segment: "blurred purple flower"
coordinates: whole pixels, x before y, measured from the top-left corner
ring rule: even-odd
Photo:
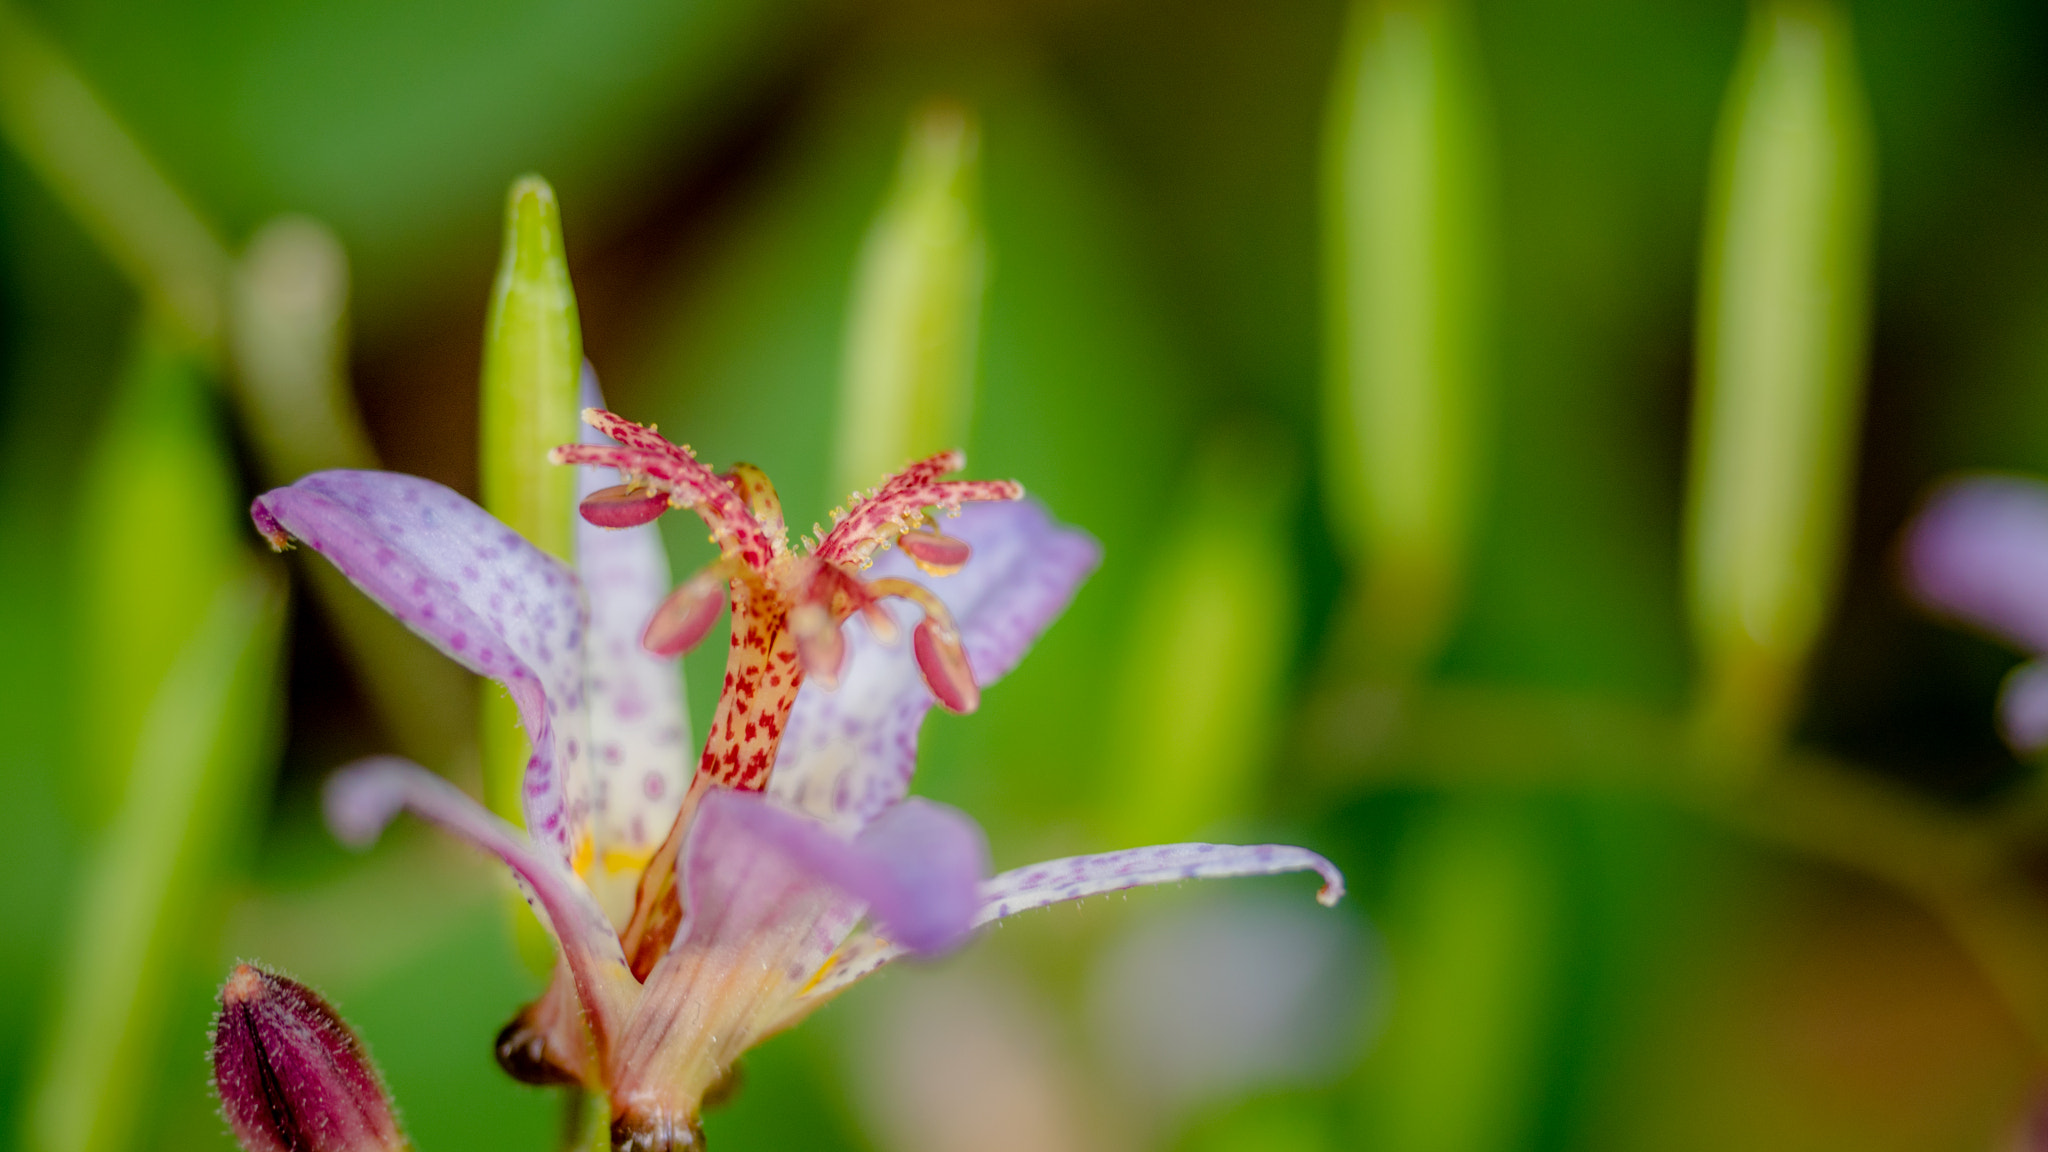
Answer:
[[[1974,627],[2038,657],[2048,653],[2048,483],[2016,476],[1981,476],[1952,481],[1937,489],[1907,529],[1904,547],[1905,575],[1913,594],[1932,610]],[[2048,744],[2048,666],[2038,659],[2020,666],[2006,679],[1999,704],[2000,727],[2009,743],[2020,752],[2032,752]]]
[[[1099,956],[1088,981],[1088,1018],[1109,1066],[1125,1080],[1129,1097],[1152,1108],[1168,1125],[1187,1112],[1263,1089],[1331,1081],[1349,1067],[1381,1012],[1381,956],[1350,921],[1267,900],[1211,899],[1140,919]]]
[[[364,844],[406,808],[504,859],[555,936],[563,961],[553,987],[501,1036],[500,1059],[524,1080],[579,1080],[609,1093],[616,1148],[693,1147],[701,1104],[742,1054],[896,957],[945,953],[989,921],[1063,900],[1172,880],[1316,870],[1324,904],[1341,897],[1342,878],[1322,856],[1291,846],[1168,845],[1043,863],[989,877],[983,835],[964,813],[907,795],[921,719],[935,703],[971,712],[981,686],[1009,671],[1099,561],[1096,543],[1026,501],[980,504],[960,511],[949,537],[923,531],[924,508],[1022,496],[1007,482],[939,482],[960,458],[943,453],[883,483],[801,556],[788,548],[776,495],[758,471],[743,465],[721,478],[651,431],[594,409],[585,418],[618,442],[557,450],[557,459],[613,467],[628,483],[597,500],[590,518],[611,524],[645,519],[631,492],[657,492],[703,516],[723,554],[708,572],[729,589],[734,625],[725,688],[692,786],[678,789],[686,751],[646,710],[676,708],[676,679],[651,674],[632,639],[653,613],[647,644],[674,652],[656,609],[666,582],[650,527],[580,534],[581,578],[448,489],[417,478],[382,473],[322,472],[259,498],[252,514],[269,539],[301,539],[442,652],[507,686],[535,749],[524,784],[525,834],[420,767],[387,758],[344,769],[328,787],[329,821],[344,840]],[[641,879],[629,916],[598,898],[615,864]],[[704,628],[701,574],[677,591],[693,640]],[[913,566],[945,578],[937,595],[912,581]],[[909,644],[884,644],[913,622],[904,600],[922,610]]]

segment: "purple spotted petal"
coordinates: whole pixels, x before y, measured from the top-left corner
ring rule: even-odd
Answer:
[[[600,1032],[614,1030],[624,1022],[635,985],[616,934],[602,909],[563,864],[535,850],[525,836],[444,779],[412,763],[392,757],[378,757],[345,767],[329,779],[325,792],[325,812],[336,838],[355,847],[367,846],[399,812],[407,810],[500,859],[511,869],[528,899],[555,936],[576,983],[584,1008],[597,1015]]]
[[[593,794],[595,852],[588,880],[620,923],[630,912],[639,872],[672,825],[687,782],[691,742],[679,661],[654,658],[639,645],[640,634],[670,586],[669,567],[656,525],[614,530],[596,527],[577,517],[577,567],[589,600],[590,626],[586,651]],[[609,470],[583,466],[578,475],[579,499],[618,480]],[[585,407],[604,407],[595,376],[586,364],[582,402]],[[586,426],[582,436],[585,443],[610,443],[609,438]]]
[[[2036,660],[2015,668],[2008,676],[2002,688],[1998,708],[2000,729],[2008,743],[2019,753],[2032,753],[2048,746],[2048,665]]]
[[[1266,875],[1313,870],[1324,880],[1316,899],[1325,906],[1335,905],[1345,893],[1341,874],[1326,858],[1305,849],[1282,845],[1241,846],[1193,843],[1155,846],[1105,854],[1057,859],[999,874],[981,884],[974,928],[1014,914],[1060,902],[1135,887],[1192,880]],[[911,950],[881,933],[864,929],[848,937],[832,957],[833,963],[784,1010],[783,1020],[794,1021],[848,987]]]
[[[258,529],[273,540],[289,534],[326,557],[355,584],[406,625],[463,666],[505,684],[534,747],[522,790],[526,823],[537,839],[568,860],[589,819],[582,650],[585,621],[577,579],[565,566],[537,549],[480,508],[443,485],[397,473],[332,470],[307,476],[289,487],[272,490],[256,500],[251,511]]]
[[[977,925],[1054,903],[1136,887],[1192,880],[1266,875],[1313,870],[1324,880],[1316,899],[1326,907],[1337,903],[1344,893],[1343,876],[1326,858],[1302,848],[1283,845],[1246,846],[1189,843],[1152,846],[1109,853],[1052,860],[1002,873],[984,884]]]
[[[835,692],[806,683],[791,714],[769,790],[790,804],[850,830],[861,827],[906,795],[915,763],[917,730],[935,700],[920,678],[909,644],[881,645],[858,619],[847,624],[849,669]],[[1008,672],[1065,606],[1101,557],[1098,544],[1083,532],[1057,524],[1039,504],[1029,500],[968,505],[958,518],[940,522],[946,533],[972,545],[973,557],[958,573],[944,578],[923,575],[898,550],[882,554],[871,574],[903,577],[924,584],[943,600],[957,621],[971,666],[984,687]],[[916,612],[898,603],[899,631],[908,636]]]
[[[1908,529],[1905,545],[1906,577],[1914,593],[1931,608],[1986,630],[2034,653],[2048,653],[2048,484],[2009,476],[1986,476],[1951,483],[1938,490]]]

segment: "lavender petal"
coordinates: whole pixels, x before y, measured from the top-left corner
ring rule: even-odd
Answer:
[[[1344,893],[1342,875],[1326,858],[1302,848],[1281,845],[1241,846],[1196,843],[1155,846],[1097,855],[1058,859],[1005,872],[981,883],[974,928],[1015,914],[1059,902],[1140,886],[1200,879],[1266,875],[1297,871],[1316,871],[1324,882],[1316,897],[1325,906],[1335,905]],[[832,997],[896,959],[911,953],[911,948],[882,931],[863,929],[848,936],[802,993],[784,1009],[785,1026],[794,1023]]]
[[[590,626],[586,650],[595,850],[587,879],[618,922],[630,913],[638,873],[670,829],[684,794],[692,744],[679,661],[658,659],[641,648],[640,635],[670,586],[670,568],[655,524],[623,529],[601,529],[578,517],[576,529],[577,568],[589,600]],[[610,470],[582,466],[578,476],[578,499],[617,481]],[[594,372],[585,365],[582,406],[605,407]],[[585,443],[611,443],[608,437],[585,425],[582,436]]]
[[[946,952],[964,941],[979,909],[979,887],[987,871],[987,846],[977,824],[958,810],[916,798],[892,807],[851,841],[813,818],[792,812],[759,795],[720,791],[706,798],[691,835],[688,883],[693,918],[701,908],[719,914],[719,903],[752,902],[755,896],[730,879],[728,874],[770,857],[794,866],[810,883],[827,885],[864,906],[886,935],[912,951],[926,955]]]
[[[859,829],[906,795],[915,764],[917,730],[935,700],[921,679],[909,643],[883,646],[858,618],[847,625],[849,668],[839,687],[831,692],[807,683],[798,695],[770,782],[770,792],[791,805],[847,829]],[[917,580],[937,594],[954,616],[977,681],[986,687],[1011,670],[1101,560],[1099,545],[1084,533],[1056,523],[1041,505],[1028,500],[968,505],[957,519],[941,520],[943,531],[972,545],[973,556],[957,574],[939,579],[920,574],[899,549],[882,554],[871,573]],[[891,606],[907,638],[917,614],[901,604]]]
[[[982,907],[976,918],[977,926],[1021,912],[1064,901],[1136,887],[1191,880],[1270,875],[1298,871],[1315,871],[1324,880],[1316,899],[1325,906],[1335,905],[1344,895],[1343,876],[1327,859],[1306,849],[1284,845],[1245,846],[1185,843],[1153,846],[1108,853],[1051,860],[997,875],[982,886]]]
[[[400,473],[332,471],[314,474],[257,498],[251,513],[266,535],[289,534],[325,556],[360,589],[457,663],[503,684],[514,700],[534,749],[521,790],[527,828],[564,860],[571,859],[586,832],[589,815],[582,651],[586,622],[576,575],[469,501],[442,485]]]

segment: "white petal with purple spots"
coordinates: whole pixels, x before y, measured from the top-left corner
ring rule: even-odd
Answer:
[[[982,886],[983,905],[976,922],[981,925],[1024,911],[1060,902],[1131,888],[1190,880],[1269,875],[1300,871],[1315,871],[1324,880],[1316,899],[1325,906],[1334,905],[1345,892],[1341,874],[1327,859],[1306,849],[1285,845],[1238,846],[1201,843],[1184,843],[1152,846],[1101,854],[1057,859],[1001,873]]]
[[[576,528],[577,565],[591,608],[586,657],[593,790],[595,853],[586,878],[617,923],[629,916],[639,873],[674,821],[687,782],[692,746],[680,661],[655,658],[642,648],[639,637],[670,585],[668,562],[656,524],[624,529],[600,529],[579,517]],[[608,469],[579,468],[579,499],[618,480]],[[603,407],[594,374],[585,366],[583,405]],[[584,442],[609,443],[607,437],[585,426]]]
[[[1337,903],[1345,892],[1341,873],[1322,855],[1286,844],[1249,846],[1185,843],[1153,846],[1103,854],[1056,859],[999,874],[980,885],[980,906],[972,921],[975,928],[1021,912],[1060,902],[1137,887],[1193,880],[1269,875],[1300,871],[1315,871],[1324,881],[1315,898],[1326,907]],[[792,1023],[833,996],[892,961],[913,952],[878,927],[855,932],[845,940],[823,968],[783,1012]]]

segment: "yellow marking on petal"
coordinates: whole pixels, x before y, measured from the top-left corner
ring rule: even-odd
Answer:
[[[829,956],[812,976],[798,991],[797,995],[801,996],[806,995],[813,991],[830,972],[840,964],[842,951],[836,951]]]
[[[654,855],[654,849],[637,849],[613,848],[604,852],[601,863],[608,874],[615,875],[626,872],[636,873],[643,871]]]

